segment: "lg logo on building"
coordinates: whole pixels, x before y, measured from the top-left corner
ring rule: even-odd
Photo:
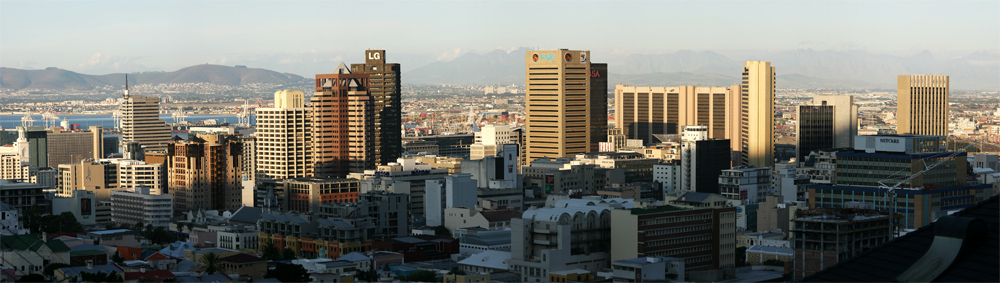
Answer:
[[[366,59],[375,60],[381,60],[381,54],[378,52],[371,52],[369,53],[368,54],[368,58]]]

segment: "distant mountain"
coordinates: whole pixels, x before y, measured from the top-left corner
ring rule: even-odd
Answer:
[[[303,81],[303,77],[287,73],[280,73],[268,70],[255,68],[241,68],[226,66],[205,64],[193,66],[170,72],[151,72],[135,74],[129,74],[129,84],[200,83],[208,83],[233,86],[246,84],[259,83],[285,84]],[[0,88],[9,89],[81,90],[86,90],[109,85],[120,85],[124,83],[124,74],[90,75],[54,68],[48,68],[44,70],[24,70],[4,67],[0,71]]]
[[[506,84],[524,84],[524,55],[528,48],[521,48],[510,52],[499,49],[484,54],[466,53],[450,61],[437,61],[402,74],[401,80],[405,84],[493,84],[497,83]]]

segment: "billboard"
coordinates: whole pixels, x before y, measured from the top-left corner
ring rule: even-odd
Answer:
[[[503,180],[510,181],[517,181],[518,168],[517,167],[520,160],[519,153],[519,144],[506,144],[502,146],[502,152],[504,160],[503,163],[504,168],[503,173]]]
[[[91,215],[91,211],[92,201],[90,198],[83,198],[81,199],[80,200],[80,215]]]

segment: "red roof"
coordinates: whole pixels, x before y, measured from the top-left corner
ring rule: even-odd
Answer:
[[[157,260],[168,259],[170,258],[158,252],[155,253],[147,257],[145,260]]]
[[[144,272],[126,272],[124,278],[125,281],[132,281],[141,279],[145,279],[151,282],[160,282],[168,278],[177,278],[174,274],[168,270],[147,270]]]

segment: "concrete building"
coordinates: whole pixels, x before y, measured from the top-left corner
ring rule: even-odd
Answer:
[[[846,148],[853,147],[853,137],[857,135],[858,127],[857,115],[858,111],[852,95],[814,95],[812,105],[802,105],[798,106],[796,134],[798,145],[796,152],[796,161],[801,161],[814,150],[834,148]]]
[[[51,211],[50,202],[46,200],[46,195],[43,191],[45,187],[31,183],[20,182],[12,180],[0,180],[0,202],[5,203],[10,207],[17,209],[22,215],[35,204],[38,204],[41,209],[46,212]]]
[[[18,208],[5,204],[7,203],[0,202],[0,235],[16,235],[27,234],[28,232],[21,224],[20,219],[20,215]]]
[[[505,209],[476,211],[477,209],[462,207],[445,208],[443,225],[450,230],[473,227],[477,227],[489,230],[499,230],[510,229],[512,219],[520,216],[522,211],[514,209]]]
[[[582,193],[593,193],[608,186],[609,184],[625,182],[625,172],[621,169],[607,169],[595,164],[586,164],[582,161],[566,158],[550,159],[545,158],[532,161],[530,166],[522,168],[526,184],[543,189],[542,194],[561,193],[568,193],[578,191]]]
[[[732,207],[710,208],[687,208],[671,205],[611,211],[611,260],[616,261],[639,257],[666,256],[684,259],[684,266],[690,270],[731,267],[735,266],[735,257],[736,208]]]
[[[607,153],[609,152],[594,152],[588,153],[576,154],[576,160],[586,164],[592,164],[607,169],[619,169],[623,171],[625,175],[625,182],[652,182],[653,178],[652,169],[653,165],[659,163],[659,159],[651,158],[647,158],[643,153],[629,152]]]
[[[543,157],[551,158],[568,157],[581,153],[594,151],[597,146],[592,146],[594,131],[599,129],[592,129],[591,124],[600,119],[592,116],[600,115],[606,118],[606,113],[590,113],[596,109],[591,103],[604,103],[604,101],[592,101],[595,95],[592,83],[601,84],[592,80],[590,51],[560,49],[550,50],[526,51],[525,56],[526,84],[526,141],[525,145],[526,164]]]
[[[720,194],[730,199],[737,200],[742,200],[749,204],[754,204],[764,200],[764,197],[772,193],[771,172],[771,168],[765,167],[754,167],[745,167],[723,170],[718,180],[720,188]]]
[[[613,282],[680,282],[685,281],[685,260],[680,258],[672,257],[652,256],[618,260],[614,261],[612,266]]]
[[[740,111],[741,130],[740,141],[741,165],[753,165],[759,167],[771,167],[774,162],[774,116],[775,72],[775,68],[771,66],[770,62],[756,61],[746,61],[743,70],[743,80]]]
[[[787,247],[781,247],[761,245],[754,245],[747,248],[744,260],[751,265],[761,265],[770,260],[775,260],[785,262],[793,261],[794,257],[794,249]]]
[[[970,160],[970,165],[974,168],[988,168],[993,169],[994,172],[1000,172],[1000,157],[996,154],[977,154],[968,158],[972,160]]]
[[[64,212],[69,212],[73,214],[81,225],[86,226],[90,226],[98,224],[96,210],[98,202],[96,195],[93,191],[80,190],[76,190],[68,197],[55,197],[51,199],[52,207],[52,215],[58,215]]]
[[[689,86],[667,87],[645,87],[622,85],[616,85],[615,92],[615,98],[616,128],[622,129],[623,133],[630,139],[641,139],[645,145],[657,142],[654,135],[669,134],[680,134],[682,126],[704,125],[708,127],[708,138],[719,139],[733,139],[738,137],[727,136],[726,129],[733,126],[727,124],[728,120],[726,114],[728,102],[739,96],[740,86],[722,87],[705,87]]]
[[[168,177],[169,191],[175,198],[175,208],[181,211],[188,211],[197,209],[216,210],[236,210],[242,206],[242,181],[240,169],[245,168],[239,163],[243,160],[241,140],[230,136],[214,135],[193,136],[184,141],[178,137],[174,138],[167,148],[166,170]]]
[[[427,180],[440,179],[448,175],[448,169],[434,169],[428,164],[418,164],[415,159],[401,158],[394,162],[378,166],[377,170],[367,170],[363,174],[352,174],[352,178],[362,179],[361,184],[361,192],[383,191],[408,194],[410,198],[410,207],[413,217],[412,221],[422,225],[425,221],[425,193]]]
[[[344,178],[351,172],[360,172],[375,168],[376,162],[373,140],[375,127],[375,101],[368,91],[370,87],[370,75],[362,73],[355,74],[342,62],[333,74],[317,74],[315,82],[316,91],[311,99],[313,116],[312,125],[312,151],[314,166],[314,176]]]
[[[411,226],[408,194],[379,191],[365,192],[358,195],[358,203],[331,203],[319,205],[319,216],[331,221],[342,221],[350,223],[364,221],[375,225],[376,229],[369,236],[379,238],[404,236],[409,234]]]
[[[360,180],[340,178],[322,178],[308,177],[306,178],[284,179],[261,179],[257,188],[257,195],[260,199],[261,206],[272,209],[281,211],[314,212],[319,211],[320,205],[331,203],[351,203],[356,202],[361,191]]]
[[[100,126],[92,126],[87,130],[64,130],[57,128],[50,128],[47,134],[47,154],[49,166],[57,166],[63,164],[73,164],[85,159],[99,159],[103,158],[103,128]]]
[[[166,182],[168,181],[163,179],[164,164],[148,164],[142,161],[122,159],[112,162],[117,164],[118,170],[118,188],[127,189],[143,186],[149,188],[151,194],[157,195],[166,193]]]
[[[164,120],[159,119],[160,97],[144,97],[140,95],[130,95],[126,85],[124,97],[118,109],[122,114],[121,126],[122,138],[122,142],[136,141],[140,143],[145,152],[162,152],[166,151],[167,145],[170,141],[172,129],[168,126]],[[97,159],[104,156],[94,158]]]
[[[502,146],[508,144],[518,144],[517,132],[513,131],[509,125],[495,124],[484,125],[478,132],[475,132],[475,143],[470,146],[470,159],[473,160],[481,159],[487,156],[496,156],[502,150]]]
[[[461,172],[471,174],[471,178],[476,181],[476,188],[493,189],[510,189],[522,187],[522,180],[519,174],[520,170],[520,166],[519,146],[515,144],[503,144],[497,153],[503,156],[487,156],[481,159],[464,160],[461,165]]]
[[[283,179],[309,177],[313,176],[312,133],[312,109],[304,106],[303,92],[298,90],[284,90],[275,92],[275,103],[273,108],[260,108],[256,109],[257,119],[256,145],[257,157],[257,172],[268,178]]]
[[[323,218],[313,214],[304,214],[292,212],[280,213],[273,212],[271,213],[263,213],[258,225],[260,232],[258,236],[258,249],[270,243],[282,250],[291,250],[299,257],[310,258],[322,256],[326,258],[337,258],[345,254],[356,251],[360,252],[371,250],[371,245],[377,226],[366,217],[332,220]]]
[[[477,191],[476,182],[471,179],[471,174],[467,173],[458,173],[447,176],[443,179],[431,180],[426,180],[425,203],[426,226],[440,226],[445,224],[445,210],[448,208],[456,208],[460,207],[473,208],[477,207]]]
[[[679,160],[673,160],[671,161],[666,161],[653,165],[653,182],[661,187],[662,191],[666,194],[677,192],[681,186],[681,164]]]
[[[152,195],[147,187],[137,187],[132,190],[118,190],[111,192],[112,214],[112,222],[120,224],[125,224],[132,225],[139,223],[166,228],[172,220],[174,207],[173,203],[174,197],[169,194]]]
[[[731,161],[730,142],[726,139],[708,139],[709,127],[700,125],[698,126],[682,126],[682,136],[680,160],[681,168],[679,191],[694,191],[708,193],[719,193],[719,184],[717,180],[722,171],[731,168]]]
[[[756,212],[757,216],[757,222],[755,231],[766,231],[779,230],[783,233],[787,233],[789,230],[789,222],[791,214],[789,214],[789,208],[784,205],[784,197],[780,196],[766,196],[763,202],[758,203],[758,207]]]
[[[401,82],[401,69],[399,63],[386,63],[385,50],[365,50],[365,64],[351,64],[351,74],[367,74],[370,86],[369,93],[373,100],[374,126],[372,140],[375,159],[375,165],[381,165],[389,163],[400,158],[403,151],[402,145]]]
[[[232,226],[224,230],[217,230],[215,244],[216,242],[216,247],[221,248],[239,250],[243,249],[258,250],[258,236],[259,234],[255,227],[246,227]]]
[[[24,131],[24,137],[27,141],[27,147],[30,148],[29,153],[29,162],[31,166],[40,167],[48,167],[47,138],[47,130],[40,126],[29,126],[24,125],[11,129],[0,130],[0,145],[13,144],[17,142],[21,137],[21,132]]]
[[[858,255],[867,250],[887,242],[892,239],[891,228],[893,220],[888,212],[862,209],[827,208],[799,212],[793,220],[794,226],[791,231],[794,235],[793,278],[797,280],[837,264],[839,262]]]
[[[467,258],[458,262],[459,269],[467,273],[483,273],[506,272],[509,268],[509,262],[511,258],[511,253],[508,251],[483,251],[479,253],[473,254]]]
[[[461,256],[466,256],[489,250],[511,252],[511,230],[486,230],[480,227],[474,228],[462,228],[453,230],[453,236],[460,239],[460,252]]]
[[[781,196],[791,201],[806,201],[808,198],[808,187],[810,183],[810,177],[803,175],[798,175],[798,171],[796,167],[796,163],[780,163],[775,165],[775,170],[772,175],[773,179],[772,187],[776,194]]]
[[[521,282],[537,282],[548,277],[550,272],[578,269],[595,270],[611,267],[611,210],[617,208],[632,208],[631,200],[613,199],[597,201],[576,199],[558,201],[554,208],[545,208],[525,211],[520,219],[512,219],[510,271],[521,274]]]
[[[926,75],[899,75],[897,82],[897,134],[933,135],[938,136],[945,136],[949,135],[947,126],[949,119],[949,99],[950,87],[949,76],[928,74]]]

